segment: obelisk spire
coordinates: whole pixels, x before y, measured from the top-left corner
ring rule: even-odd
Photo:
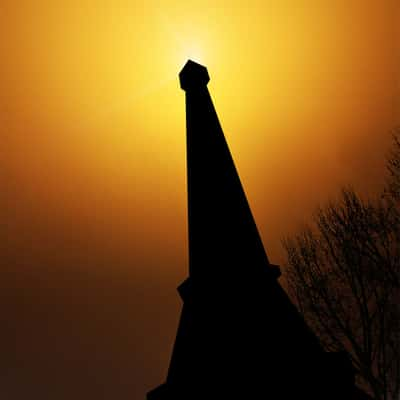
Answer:
[[[209,76],[206,68],[189,60],[180,73],[181,87],[186,93],[188,207],[189,219],[189,277],[178,289],[183,301],[181,316],[166,381],[146,395],[148,400],[216,400],[237,398],[246,399],[283,399],[304,398],[315,400],[351,399],[352,375],[347,373],[343,363],[333,362],[326,356],[317,338],[308,327],[276,279],[278,270],[269,263],[224,136],[207,87]]]
[[[216,278],[220,275],[242,274],[241,268],[261,269],[269,265],[267,257],[231,155],[209,93],[207,87],[210,78],[207,69],[201,65],[189,60],[179,74],[181,87],[186,93],[187,160],[189,235],[189,270],[191,276],[210,278],[210,273]]]

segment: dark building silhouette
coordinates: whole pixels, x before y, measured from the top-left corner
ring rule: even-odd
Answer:
[[[279,267],[269,262],[207,88],[209,77],[206,67],[189,60],[179,74],[181,87],[186,93],[188,206],[189,232],[189,277],[177,288],[184,303],[166,382],[147,394],[147,400],[156,400],[263,399],[351,399],[366,398],[354,387],[354,373],[345,353],[326,353],[278,282],[280,274]]]

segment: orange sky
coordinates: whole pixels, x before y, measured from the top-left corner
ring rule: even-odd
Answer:
[[[271,262],[284,262],[280,240],[308,220],[315,207],[336,195],[341,185],[351,184],[363,193],[374,193],[383,180],[384,160],[390,141],[390,130],[400,123],[400,6],[398,0],[297,1],[199,2],[58,1],[17,1],[3,1],[0,7],[0,129],[2,142],[0,183],[2,192],[0,199],[2,276],[4,331],[1,338],[0,386],[12,399],[38,393],[43,399],[92,398],[97,394],[110,398],[143,398],[145,391],[160,382],[166,371],[180,307],[175,288],[186,275],[187,247],[184,92],[180,90],[177,75],[188,57],[207,66],[211,77],[209,88]]]

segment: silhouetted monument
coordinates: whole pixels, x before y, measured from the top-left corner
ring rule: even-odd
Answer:
[[[189,277],[177,288],[184,304],[166,382],[147,394],[148,400],[156,400],[263,399],[359,399],[354,384],[354,374],[349,360],[341,353],[326,353],[278,282],[280,268],[270,263],[266,254],[222,130],[207,87],[209,76],[206,68],[190,60],[179,73],[181,87],[186,93],[187,158],[189,240]]]

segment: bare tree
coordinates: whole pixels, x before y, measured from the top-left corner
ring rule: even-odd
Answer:
[[[388,158],[387,163],[387,168],[389,172],[389,176],[387,184],[387,192],[392,200],[399,202],[400,200],[400,128],[397,128],[393,134],[393,146]]]
[[[394,136],[394,148],[388,161],[389,177],[387,187],[382,195],[374,201],[361,199],[352,189],[343,189],[339,200],[319,209],[314,216],[313,225],[305,228],[302,232],[283,241],[287,254],[287,266],[286,273],[289,291],[307,322],[320,338],[327,351],[346,351],[349,355],[356,371],[357,383],[375,399],[389,400],[398,399],[400,394],[400,277],[399,273],[400,247],[400,143],[398,136]]]

